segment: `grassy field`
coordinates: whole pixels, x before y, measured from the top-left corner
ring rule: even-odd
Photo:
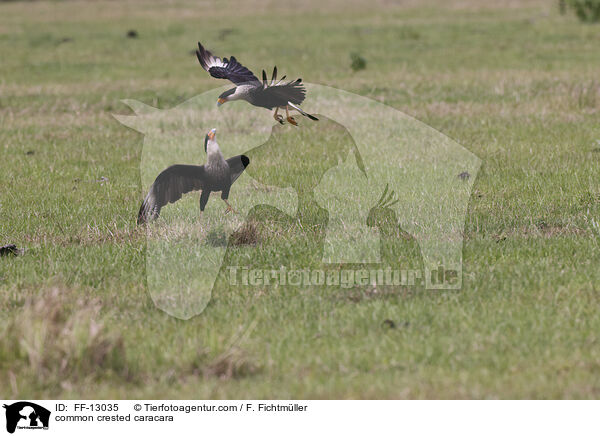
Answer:
[[[194,2],[180,1],[0,2],[0,245],[14,243],[27,250],[22,257],[0,257],[0,398],[600,398],[599,238],[592,223],[600,216],[600,26],[580,24],[574,17],[560,15],[555,1],[494,2],[473,0],[386,2]],[[220,85],[201,70],[192,52],[199,39],[222,55],[233,55],[255,71],[277,64],[281,74],[299,74],[305,81],[337,87],[388,104],[451,137],[482,160],[465,222],[462,290],[434,291],[410,288],[375,292],[369,288],[340,289],[244,288],[217,286],[203,314],[184,322],[156,309],[147,291],[146,232],[135,225],[136,210],[147,189],[139,180],[143,136],[117,122],[111,114],[132,114],[120,99],[136,99],[165,110]],[[262,227],[253,230],[255,264],[267,268],[278,255],[301,256],[288,247],[315,241],[317,230],[264,213],[258,217]],[[399,253],[418,266],[418,253],[408,240]],[[352,52],[367,60],[366,69],[355,72],[350,68]],[[242,244],[227,254],[242,259],[247,248]],[[193,211],[197,197],[183,200]],[[134,29],[138,38],[125,36]]]

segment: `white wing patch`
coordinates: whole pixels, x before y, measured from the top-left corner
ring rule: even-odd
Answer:
[[[210,55],[212,56],[208,56],[207,62],[207,66],[209,70],[211,67],[219,67],[226,68],[229,63],[230,62],[224,62],[221,58],[214,56]]]

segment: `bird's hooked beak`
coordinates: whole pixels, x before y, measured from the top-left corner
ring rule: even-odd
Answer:
[[[209,131],[205,138],[204,145],[205,152],[207,152],[207,144],[210,139],[210,141],[214,140],[216,133],[216,128],[214,128],[210,131]]]
[[[223,98],[218,98],[217,102],[217,106],[219,106],[225,103],[227,100]]]

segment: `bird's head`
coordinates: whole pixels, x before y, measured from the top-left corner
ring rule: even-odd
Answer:
[[[205,138],[204,145],[205,152],[207,152],[207,146],[209,141],[213,141],[215,140],[216,132],[216,128],[212,128],[207,134]]]
[[[236,88],[232,88],[224,92],[218,97],[217,102],[217,106],[219,106],[230,100],[230,98],[235,92]]]

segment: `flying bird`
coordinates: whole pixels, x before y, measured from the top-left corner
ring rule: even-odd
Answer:
[[[162,207],[170,203],[174,203],[181,198],[184,193],[201,190],[200,201],[200,211],[203,212],[208,201],[211,192],[221,192],[221,198],[227,205],[225,212],[235,212],[227,200],[232,185],[250,163],[249,158],[242,154],[225,160],[215,138],[217,129],[213,129],[205,136],[204,149],[207,155],[207,161],[205,165],[172,165],[160,173],[152,185],[139,210],[137,224],[143,224],[149,220],[158,218]]]
[[[262,70],[262,82],[257,78],[250,70],[238,62],[234,56],[223,58],[216,57],[199,42],[196,54],[201,65],[212,77],[229,80],[237,86],[224,92],[218,97],[217,106],[229,101],[244,100],[255,106],[261,107],[271,110],[275,109],[273,116],[275,120],[283,124],[283,117],[277,113],[281,109],[285,109],[287,121],[294,125],[298,124],[289,113],[290,108],[315,121],[319,119],[314,116],[305,112],[298,106],[305,100],[306,90],[300,78],[294,81],[284,82],[285,75],[277,82],[277,66],[274,67],[271,79],[268,82],[266,72]]]

